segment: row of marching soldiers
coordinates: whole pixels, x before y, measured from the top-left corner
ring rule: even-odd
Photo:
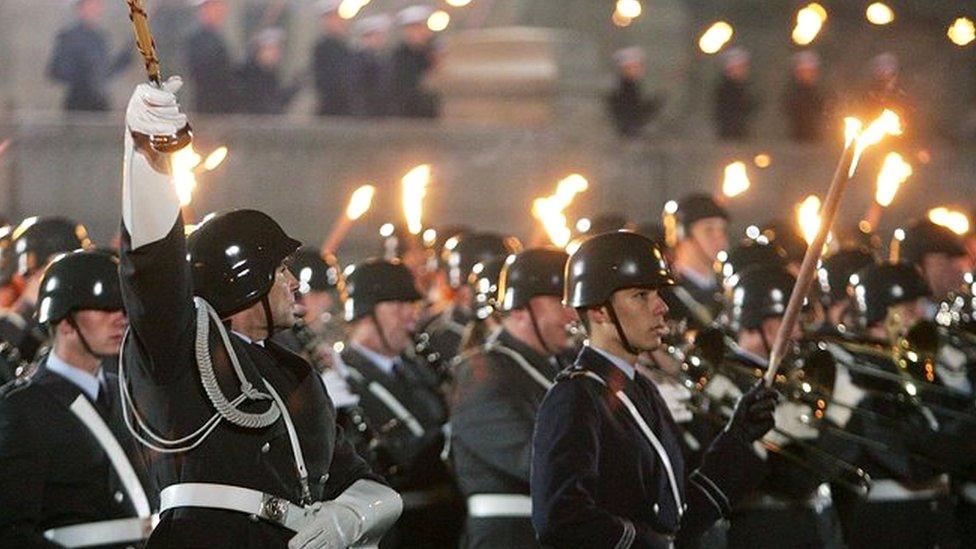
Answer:
[[[810,296],[803,324],[791,336],[793,349],[772,390],[758,382],[793,288],[797,256],[783,227],[729,246],[727,213],[711,197],[692,195],[667,208],[665,245],[631,231],[602,232],[578,243],[572,254],[548,247],[523,249],[513,237],[459,230],[438,249],[405,232],[386,232],[382,256],[345,267],[290,238],[275,220],[253,209],[210,215],[188,235],[166,169],[167,151],[145,137],[178,135],[187,122],[176,101],[178,79],[159,87],[138,86],[126,113],[121,240],[118,252],[92,249],[83,226],[62,218],[30,218],[4,234],[0,244],[6,306],[0,328],[12,379],[0,393],[0,546],[126,546],[147,539],[147,547],[446,547],[891,546],[955,546],[972,532],[973,380],[972,292],[965,288],[964,250],[953,234],[923,222],[907,228],[899,249],[905,263],[881,262],[869,246],[831,252],[820,267],[821,291]]]

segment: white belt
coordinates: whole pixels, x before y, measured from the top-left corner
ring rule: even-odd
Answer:
[[[230,510],[261,518],[296,532],[301,529],[306,519],[306,509],[282,498],[251,489],[227,485],[203,483],[183,483],[169,486],[161,491],[160,498],[160,513],[170,509],[182,507],[195,507]]]
[[[489,517],[531,517],[532,511],[530,496],[515,494],[478,494],[467,497],[468,517],[484,518]]]
[[[942,475],[932,483],[925,487],[917,488],[909,488],[897,481],[889,479],[874,480],[865,499],[876,502],[931,499],[948,494],[948,481],[946,476]]]
[[[65,547],[87,547],[92,546],[122,544],[128,542],[135,542],[147,539],[158,520],[158,516],[142,518],[137,517],[78,524],[74,525],[50,529],[42,533],[45,539]]]

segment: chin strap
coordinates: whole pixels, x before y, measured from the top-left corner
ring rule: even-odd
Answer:
[[[381,344],[390,356],[397,356],[400,354],[394,350],[391,344],[390,344],[382,327],[376,316],[375,311],[368,314],[376,330]]]
[[[83,347],[88,354],[100,360],[103,360],[109,356],[101,353],[96,353],[92,348],[81,330],[77,324],[73,312],[69,312],[65,319],[68,323],[76,332]]]
[[[540,344],[545,351],[547,355],[556,359],[560,366],[564,366],[560,360],[558,354],[552,350],[543,337],[538,324],[537,318],[532,307],[531,302],[527,302],[525,307],[528,313],[534,333]]]
[[[620,339],[622,346],[630,353],[636,355],[640,355],[641,351],[632,346],[619,319],[611,302],[607,301],[604,305],[607,309],[610,318],[614,325]]]
[[[261,300],[262,307],[264,312],[267,333],[266,337],[270,340],[274,333],[274,321],[269,299],[268,294],[266,294]]]

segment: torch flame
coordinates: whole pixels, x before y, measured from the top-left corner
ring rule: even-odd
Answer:
[[[869,22],[876,25],[886,25],[890,23],[895,19],[895,15],[892,9],[882,2],[874,2],[867,7],[865,14]]]
[[[218,167],[226,158],[228,154],[228,150],[226,146],[220,146],[209,154],[203,162],[203,166],[206,171],[212,171]]]
[[[751,183],[748,177],[745,163],[741,161],[735,161],[726,166],[724,172],[724,177],[722,189],[723,194],[728,198],[732,198],[741,194],[750,188]]]
[[[616,13],[621,17],[627,19],[634,19],[640,16],[642,12],[642,7],[639,0],[617,0],[615,8]]]
[[[820,228],[821,222],[820,212],[821,206],[821,201],[817,195],[809,195],[801,202],[797,208],[797,223],[808,245],[813,242]]]
[[[961,17],[954,20],[953,24],[948,28],[947,33],[948,38],[956,45],[962,47],[972,43],[976,38],[976,24],[970,19],[965,17]]]
[[[732,37],[734,33],[733,27],[728,23],[724,21],[718,21],[710,26],[702,35],[699,40],[699,47],[701,51],[707,54],[714,54],[719,52]]]
[[[423,200],[427,192],[427,187],[431,178],[431,164],[422,164],[413,168],[402,177],[402,203],[409,233],[416,235],[420,233],[422,229]]]
[[[567,224],[567,218],[563,212],[570,205],[577,194],[588,189],[589,185],[588,181],[580,174],[572,174],[559,182],[555,194],[550,196],[537,198],[533,202],[532,213],[542,224],[553,244],[561,248],[566,248],[571,238],[571,231]]]
[[[826,10],[820,5],[816,3],[811,3],[797,12],[796,19],[796,24],[792,33],[792,38],[795,43],[799,45],[808,45],[816,38],[827,18]]]
[[[848,178],[853,177],[861,156],[868,147],[877,144],[887,135],[901,135],[903,130],[899,116],[894,112],[886,108],[880,116],[876,119],[864,130],[856,134],[854,141],[855,149],[851,165],[848,174]],[[847,145],[851,145],[849,139]]]
[[[346,211],[346,216],[350,221],[354,221],[358,219],[370,209],[376,188],[372,185],[367,184],[359,187],[351,195]]]
[[[366,6],[370,3],[371,0],[342,0],[342,1],[337,10],[340,17],[347,20],[352,19]]]
[[[182,207],[188,206],[192,201],[192,194],[197,185],[195,169],[201,162],[202,158],[193,148],[191,144],[177,151],[171,155],[171,168],[172,180]]]
[[[913,169],[911,165],[906,162],[901,155],[895,152],[890,152],[885,158],[878,176],[875,200],[880,206],[885,207],[889,206],[892,202],[900,185],[906,181],[908,177],[913,174]]]
[[[928,213],[928,217],[931,222],[949,229],[959,235],[963,235],[969,232],[970,226],[970,222],[967,216],[962,212],[944,207],[937,207],[932,209]]]

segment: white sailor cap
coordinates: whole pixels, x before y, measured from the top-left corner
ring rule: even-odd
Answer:
[[[616,51],[613,55],[613,61],[619,66],[621,66],[633,63],[640,63],[644,61],[646,57],[644,50],[637,46],[632,46]]]
[[[736,46],[729,49],[722,56],[722,64],[726,67],[749,62],[750,58],[749,52],[744,48]]]
[[[337,11],[342,3],[341,0],[320,0],[315,3],[315,12],[319,15],[323,16]]]
[[[255,34],[252,39],[254,46],[261,46],[280,43],[285,39],[286,34],[281,28],[275,27],[270,27],[261,30]]]
[[[362,36],[375,33],[387,32],[392,25],[392,18],[386,14],[377,14],[359,19],[353,24],[352,31],[354,34]]]
[[[426,22],[434,10],[428,6],[422,5],[414,5],[403,9],[396,14],[395,22],[399,26],[405,26],[422,23]]]

